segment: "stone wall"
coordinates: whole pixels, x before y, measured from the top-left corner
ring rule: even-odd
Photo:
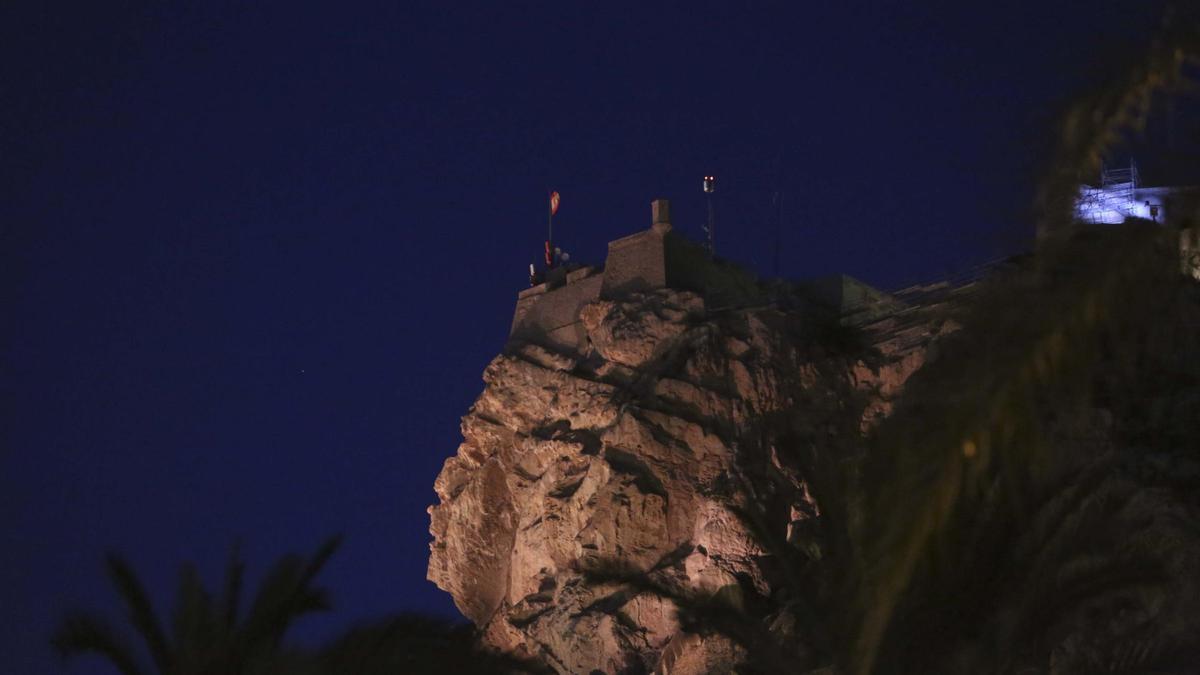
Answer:
[[[553,270],[547,282],[523,291],[519,295],[510,333],[510,341],[532,342],[563,352],[581,354],[587,351],[587,335],[579,323],[579,311],[585,304],[599,299],[612,300],[665,288],[693,291],[707,299],[710,307],[719,309],[758,304],[763,301],[762,292],[753,276],[731,264],[712,259],[704,248],[671,231],[669,222],[658,222],[651,228],[609,243],[606,262],[602,272],[590,266],[573,271]]]
[[[633,292],[641,292],[667,287],[667,274],[664,247],[664,236],[658,231],[651,229],[609,243],[601,297],[609,299]]]
[[[580,308],[599,298],[604,275],[595,273],[594,268],[584,268],[567,275],[566,285],[547,291],[544,285],[530,289],[519,299],[510,339],[532,342],[561,351],[580,353],[586,350],[586,335],[579,323]]]

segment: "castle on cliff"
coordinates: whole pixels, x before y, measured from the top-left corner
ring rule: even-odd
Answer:
[[[632,292],[644,292],[665,288],[697,292],[705,298],[710,308],[744,306],[762,303],[765,297],[756,279],[738,266],[712,258],[706,249],[672,230],[669,200],[661,199],[652,202],[652,223],[649,229],[610,242],[603,269],[592,266],[557,267],[548,271],[542,282],[519,293],[509,339],[533,340],[564,351],[582,353],[586,351],[586,334],[579,320],[580,308],[595,300],[616,298]]]
[[[886,293],[848,275],[840,274],[788,286],[781,299],[780,287],[771,289],[742,268],[713,257],[708,249],[672,230],[669,201],[661,198],[652,202],[651,228],[610,242],[604,267],[575,264],[553,268],[537,279],[539,283],[519,293],[510,331],[510,342],[535,342],[562,352],[580,354],[587,353],[587,336],[580,319],[580,309],[588,303],[667,288],[695,292],[704,298],[708,311],[799,301],[843,324],[862,326],[886,316],[898,314],[916,304],[927,304],[938,296],[967,289],[1003,262],[985,263],[954,278]],[[1075,219],[1082,226],[1115,225],[1131,219],[1153,221],[1178,230],[1181,272],[1200,280],[1200,214],[1190,217],[1196,188],[1144,187],[1138,183],[1136,165],[1127,169],[1106,171],[1100,187],[1082,186],[1075,207]]]

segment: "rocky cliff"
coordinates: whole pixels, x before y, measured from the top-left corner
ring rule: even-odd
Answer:
[[[515,343],[485,369],[485,390],[462,421],[463,442],[435,482],[440,504],[430,508],[433,537],[428,577],[451,594],[461,611],[484,630],[488,643],[502,650],[535,657],[562,673],[619,672],[699,673],[725,671],[737,661],[739,648],[726,638],[682,631],[671,601],[650,590],[639,591],[622,582],[636,576],[673,592],[743,603],[775,594],[781,564],[748,530],[748,485],[757,486],[766,526],[782,532],[804,556],[820,556],[822,507],[804,474],[815,453],[844,454],[852,462],[863,429],[884,412],[907,376],[919,366],[933,329],[926,323],[888,324],[876,332],[882,357],[868,363],[856,355],[865,351],[826,322],[814,322],[805,313],[769,308],[706,312],[704,299],[693,293],[663,289],[588,304],[579,312],[592,349],[588,354],[566,356],[530,343]]]
[[[725,673],[752,656],[783,673],[826,667],[858,632],[813,616],[812,605],[850,606],[864,597],[830,582],[839,570],[883,550],[881,579],[900,567],[909,594],[887,599],[901,619],[871,649],[898,659],[882,669],[911,672],[904,664],[952,663],[949,672],[978,672],[979,663],[1006,672],[1118,672],[1138,665],[1181,674],[1200,659],[1200,633],[1193,620],[1200,610],[1200,463],[1195,439],[1200,430],[1200,304],[1196,285],[1173,272],[1151,292],[1111,273],[1129,247],[1116,246],[1114,256],[1072,291],[1079,256],[1065,254],[1066,266],[1032,274],[985,302],[974,298],[975,283],[934,285],[888,296],[883,310],[840,316],[793,297],[757,307],[710,308],[697,293],[663,288],[585,303],[578,311],[587,349],[554,351],[527,339],[514,340],[485,370],[485,389],[462,422],[463,442],[436,480],[429,576],[477,626],[492,648],[536,660],[558,673]],[[887,552],[906,548],[895,532],[906,532],[932,553],[919,564]],[[950,438],[950,455],[923,465],[916,461],[942,438]],[[1001,417],[984,421],[1009,439],[971,432],[981,410]],[[1026,466],[988,462],[1003,441]],[[907,446],[888,437],[913,439],[906,450],[862,470],[866,460]],[[1053,470],[1038,464],[1041,446],[1053,449]],[[875,480],[877,495],[858,491],[860,480]],[[1053,373],[1075,369],[1068,387]],[[941,516],[952,503],[962,516]],[[1022,420],[1038,428],[1027,439]],[[945,605],[931,614],[929,597]]]

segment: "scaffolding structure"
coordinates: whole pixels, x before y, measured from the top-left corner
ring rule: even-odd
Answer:
[[[1127,218],[1135,215],[1137,203],[1135,193],[1140,184],[1136,162],[1131,161],[1128,167],[1114,168],[1102,167],[1099,187],[1082,186],[1076,206],[1076,216],[1079,221],[1091,224],[1119,224]]]

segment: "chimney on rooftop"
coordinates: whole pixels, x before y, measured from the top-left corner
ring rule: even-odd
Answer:
[[[664,234],[671,230],[670,213],[670,202],[666,199],[657,199],[652,202],[652,229],[660,234]]]

